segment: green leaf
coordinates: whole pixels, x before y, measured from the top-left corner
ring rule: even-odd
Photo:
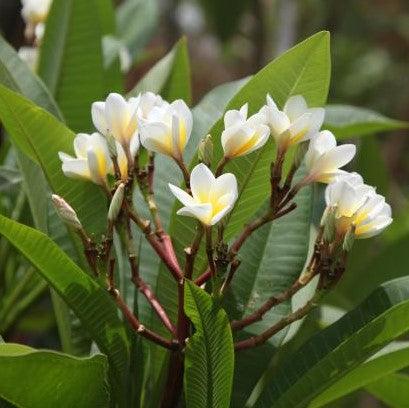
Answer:
[[[64,406],[73,406],[86,408],[91,407],[109,407],[109,396],[106,381],[107,366],[105,357],[101,355],[81,359],[50,351],[37,351],[26,346],[15,344],[0,344],[0,364],[2,368],[0,372],[0,401],[5,400],[19,407],[42,408],[46,406],[59,406],[63,400]]]
[[[107,355],[110,366],[113,381],[119,398],[125,390],[126,378],[129,367],[129,347],[124,326],[119,319],[115,305],[110,298],[107,292],[78,267],[55,243],[42,233],[31,228],[10,220],[0,215],[0,233],[8,239],[38,270],[41,274],[64,300],[80,319],[83,326],[89,332],[101,351]]]
[[[136,96],[141,92],[150,91],[155,93],[159,93],[163,97],[170,102],[177,99],[182,99],[189,105],[191,100],[190,66],[186,38],[182,37],[175,45],[170,52],[157,63],[141,80],[129,94],[129,96]]]
[[[81,221],[86,229],[98,237],[105,230],[106,200],[101,190],[94,184],[68,178],[62,173],[58,152],[63,151],[69,154],[73,154],[73,144],[74,134],[53,116],[28,100],[0,85],[0,119],[9,134],[22,151],[37,162],[42,168],[53,191],[63,197],[76,210]]]
[[[359,366],[326,390],[311,402],[308,408],[316,408],[321,407],[336,399],[368,385],[372,388],[372,383],[376,382],[389,374],[409,366],[409,345],[406,341],[401,343],[393,344],[392,351],[387,348],[387,352],[382,352],[380,356],[372,359],[364,364]]]
[[[409,376],[404,374],[395,373],[384,377],[380,379],[366,387],[367,391],[368,391],[391,408],[402,408],[408,406],[409,396]]]
[[[158,23],[159,13],[157,0],[152,0],[148,1],[142,0],[126,0],[119,5],[117,9],[117,21],[118,33],[122,40],[122,41],[127,47],[133,59],[139,54],[153,35]]]
[[[345,315],[335,323],[315,335],[296,351],[277,371],[271,380],[267,383],[255,406],[259,408],[304,407],[314,398],[393,340],[408,331],[409,323],[406,317],[409,311],[409,278],[401,278],[384,284],[378,288],[356,308]]]
[[[232,385],[234,364],[234,353],[232,336],[229,321],[226,314],[222,308],[214,302],[211,296],[191,282],[186,282],[185,289],[185,312],[195,326],[195,333],[190,337],[186,347],[185,360],[184,389],[187,408],[228,408],[230,404],[230,398]]]
[[[102,54],[102,41],[103,29],[99,20],[100,2],[106,0],[54,0],[48,17],[45,33],[41,48],[39,67],[39,74],[55,97],[64,115],[69,126],[76,131],[87,131],[92,129],[90,110],[91,103],[102,98],[105,92],[105,84]]]
[[[326,108],[325,123],[323,127],[335,133],[338,139],[374,134],[375,133],[408,128],[409,123],[389,118],[369,109],[346,105],[327,105]]]

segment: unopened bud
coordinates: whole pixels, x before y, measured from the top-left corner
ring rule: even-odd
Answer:
[[[210,134],[209,134],[201,140],[199,144],[198,151],[198,156],[199,160],[208,166],[211,164],[213,157],[213,144],[212,139]]]
[[[327,208],[325,211],[322,222],[323,227],[324,225],[323,237],[324,241],[329,242],[329,243],[334,241],[336,232],[336,224],[335,209],[333,208]]]
[[[108,215],[108,219],[110,222],[114,222],[117,218],[122,207],[124,196],[125,187],[124,183],[121,183],[117,188],[112,198],[109,208]]]
[[[348,230],[348,231],[345,235],[343,243],[343,250],[347,252],[348,252],[351,250],[355,240],[355,228],[352,228]]]
[[[83,228],[74,209],[61,197],[55,194],[53,194],[51,199],[57,213],[63,222],[77,230],[82,230]]]

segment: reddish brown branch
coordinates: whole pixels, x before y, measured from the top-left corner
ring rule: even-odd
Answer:
[[[198,251],[200,247],[200,245],[203,235],[203,228],[200,223],[198,223],[197,230],[195,235],[192,241],[192,244],[187,248],[185,248],[186,257],[185,270],[184,272],[187,279],[191,279],[193,272],[194,262]]]

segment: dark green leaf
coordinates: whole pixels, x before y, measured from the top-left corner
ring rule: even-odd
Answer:
[[[273,408],[304,407],[314,398],[393,340],[408,331],[409,323],[406,317],[409,310],[409,278],[401,278],[384,284],[377,289],[355,309],[345,315],[336,322],[310,339],[279,368],[272,379],[267,383],[255,406],[260,408],[275,407]]]
[[[194,334],[190,337],[186,347],[185,360],[184,389],[187,408],[228,408],[230,404],[230,398],[232,385],[234,364],[234,353],[232,336],[229,321],[225,312],[220,306],[214,303],[211,296],[191,282],[186,282],[185,291],[185,312],[192,322],[195,328]]]

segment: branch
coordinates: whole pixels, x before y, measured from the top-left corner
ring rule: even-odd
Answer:
[[[216,267],[213,256],[212,234],[212,228],[210,227],[205,227],[206,241],[206,252],[208,260],[210,272],[210,275],[213,279],[216,275]]]
[[[190,175],[189,171],[186,166],[182,158],[173,157],[174,160],[182,172],[184,180],[186,187],[187,190],[190,191]]]
[[[230,160],[230,159],[224,156],[223,157],[219,162],[217,165],[215,173],[215,177],[216,177],[220,176],[223,171],[223,170],[225,166]]]
[[[108,275],[108,285],[109,283],[108,291],[115,301],[120,310],[121,310],[124,317],[135,331],[135,332],[149,340],[161,346],[170,350],[178,350],[180,347],[179,342],[173,340],[169,340],[161,336],[155,332],[145,327],[130,310],[121,296],[119,291],[115,287],[114,283],[113,274],[115,260],[111,258],[110,265],[110,269]]]
[[[200,245],[203,235],[203,227],[199,221],[197,228],[196,233],[190,246],[185,248],[186,258],[184,274],[187,279],[191,279],[193,272],[194,262],[198,251],[200,247]]]
[[[289,314],[280,320],[275,324],[268,329],[261,333],[260,335],[254,336],[242,341],[236,342],[234,346],[236,351],[244,350],[258,346],[264,344],[267,340],[287,326],[292,323],[304,317],[313,309],[317,306],[320,299],[324,295],[325,291],[317,291],[311,300],[310,300],[302,307],[298,309],[294,312]]]

